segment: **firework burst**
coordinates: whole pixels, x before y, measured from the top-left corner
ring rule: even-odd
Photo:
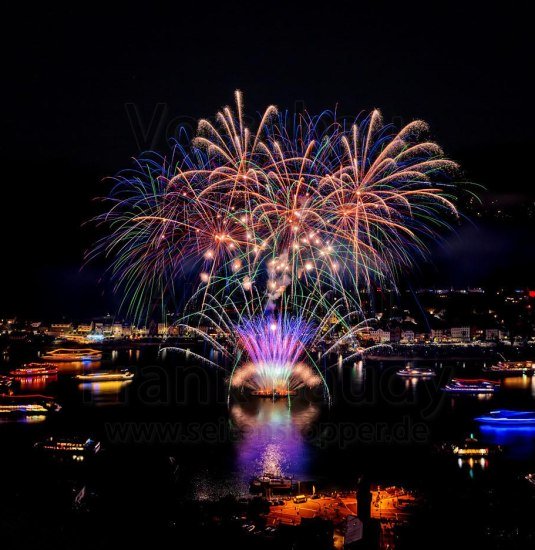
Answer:
[[[313,326],[301,318],[291,318],[268,315],[249,320],[244,320],[241,324],[236,326],[240,346],[248,356],[248,362],[234,372],[232,379],[232,385],[236,387],[247,386],[259,395],[276,395],[281,396],[291,394],[303,386],[312,387],[321,384],[321,379],[313,369],[300,362],[304,355],[306,347],[313,338]]]
[[[292,117],[270,105],[252,130],[245,123],[242,95],[236,92],[236,108],[225,107],[212,122],[201,119],[196,136],[185,144],[175,144],[169,159],[150,154],[138,160],[135,170],[120,173],[110,198],[111,207],[99,220],[110,228],[93,253],[104,252],[111,260],[112,275],[129,306],[129,312],[140,317],[153,315],[156,297],[158,306],[172,302],[178,282],[189,281],[195,288],[180,324],[183,330],[202,334],[219,351],[245,354],[250,362],[234,371],[233,384],[257,388],[311,385],[319,379],[299,362],[307,348],[324,339],[324,350],[337,347],[333,326],[345,328],[336,338],[353,339],[355,312],[359,312],[359,291],[387,281],[393,284],[400,272],[426,253],[426,243],[457,216],[451,179],[457,164],[445,158],[441,148],[426,138],[427,124],[416,120],[395,133],[384,123],[378,110],[351,123],[327,111],[316,117],[306,113]],[[229,345],[223,347],[209,332],[225,333]]]

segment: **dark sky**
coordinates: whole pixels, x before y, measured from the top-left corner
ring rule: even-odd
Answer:
[[[188,122],[202,116],[212,116],[219,107],[232,101],[232,90],[242,88],[250,113],[272,104],[291,109],[301,101],[312,111],[338,106],[341,113],[351,115],[378,106],[387,120],[406,121],[421,117],[431,124],[432,134],[449,155],[462,163],[466,178],[486,186],[485,202],[494,211],[474,227],[467,225],[433,253],[433,266],[414,276],[449,284],[485,284],[499,282],[530,286],[533,254],[533,222],[526,214],[534,199],[531,168],[533,144],[533,56],[532,21],[527,2],[491,3],[448,2],[400,3],[350,1],[307,4],[234,3],[170,2],[158,9],[148,2],[137,9],[133,2],[120,7],[80,2],[67,7],[31,6],[20,2],[3,14],[2,114],[2,283],[0,289],[0,313],[51,317],[95,315],[114,308],[107,286],[98,282],[102,267],[95,265],[80,271],[83,251],[92,235],[80,225],[96,210],[92,198],[105,192],[102,178],[126,166],[142,147],[163,148],[177,121]],[[144,138],[143,133],[156,111],[155,124]],[[496,210],[504,210],[506,217],[494,216]]]

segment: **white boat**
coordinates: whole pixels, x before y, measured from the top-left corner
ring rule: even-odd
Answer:
[[[102,357],[102,352],[100,351],[89,348],[57,348],[42,356],[41,358],[46,361],[59,362],[74,362],[78,361],[82,362],[99,361]]]
[[[427,378],[436,376],[436,372],[434,370],[426,368],[410,367],[405,368],[397,371],[396,374],[401,377],[412,378]]]
[[[482,379],[454,379],[444,387],[443,391],[447,393],[462,394],[491,394],[496,392],[501,388],[498,382]]]

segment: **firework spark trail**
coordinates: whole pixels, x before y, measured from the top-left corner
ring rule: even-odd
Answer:
[[[237,386],[246,385],[258,391],[267,391],[282,395],[288,391],[294,391],[305,385],[311,387],[318,385],[321,381],[318,375],[310,368],[299,362],[307,345],[311,340],[314,333],[312,325],[300,317],[291,318],[280,315],[276,317],[272,315],[268,315],[244,321],[235,327],[239,338],[241,347],[247,354],[250,361],[233,374],[233,385]]]
[[[384,123],[378,110],[355,122],[340,120],[330,110],[315,116],[305,113],[291,117],[270,105],[252,130],[245,123],[242,93],[236,92],[236,108],[225,107],[212,122],[201,119],[196,136],[184,144],[176,143],[168,160],[150,152],[137,161],[135,169],[120,173],[110,197],[111,208],[98,219],[110,229],[89,257],[102,252],[109,257],[116,288],[124,293],[128,314],[138,318],[152,316],[156,299],[164,304],[173,299],[178,282],[194,281],[195,290],[182,322],[201,332],[207,325],[225,334],[233,348],[245,350],[254,366],[271,354],[280,362],[280,339],[288,338],[289,365],[297,366],[308,341],[299,344],[289,336],[288,323],[304,337],[310,334],[304,325],[327,326],[324,316],[337,318],[330,329],[317,332],[312,341],[334,335],[333,326],[344,326],[343,340],[351,340],[360,330],[351,330],[352,312],[359,311],[360,289],[395,281],[401,272],[427,253],[426,244],[457,215],[451,180],[457,165],[446,158],[438,145],[425,139],[427,124],[416,120],[395,133]],[[277,324],[276,334],[264,333],[267,348],[257,349],[246,333],[257,334],[267,326],[261,317]],[[332,340],[326,348],[337,349]],[[232,310],[231,319],[224,311]]]

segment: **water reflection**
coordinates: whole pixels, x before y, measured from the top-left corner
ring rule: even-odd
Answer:
[[[503,387],[507,389],[526,389],[531,388],[532,384],[532,377],[527,376],[524,375],[520,376],[503,378],[502,383]]]
[[[101,361],[74,361],[70,362],[66,362],[56,363],[59,370],[59,374],[76,374],[93,370],[100,369],[102,365]]]
[[[22,423],[23,424],[33,424],[43,422],[47,419],[47,415],[26,415],[20,416],[12,415],[10,416],[0,416],[0,424]]]
[[[78,384],[78,389],[83,392],[84,402],[99,406],[103,405],[124,404],[126,401],[126,388],[133,382],[129,380],[127,381],[117,381],[89,382]]]
[[[239,474],[244,480],[265,473],[294,476],[300,478],[307,474],[309,462],[309,450],[304,435],[319,415],[319,405],[294,399],[289,407],[288,400],[282,399],[277,401],[259,400],[232,405],[230,412],[231,420],[241,436],[237,444],[237,468]]]
[[[521,460],[531,458],[535,452],[535,427],[517,427],[497,427],[486,425],[482,425],[480,429],[485,441],[493,444],[502,446],[504,449],[504,454],[511,458],[517,459]]]
[[[24,377],[19,379],[19,386],[21,392],[40,392],[46,389],[46,388],[50,383],[57,382],[57,375],[49,375],[45,376],[38,376]]]
[[[362,359],[357,363],[353,363],[351,370],[351,385],[353,390],[360,391],[364,388],[365,383],[366,379],[366,373]]]
[[[493,394],[485,394],[480,393],[475,395],[478,401],[487,401],[492,400],[493,396]]]
[[[470,479],[474,479],[477,473],[481,472],[487,469],[489,465],[488,459],[482,457],[478,459],[472,458],[459,458],[457,463],[460,470],[467,472]]]
[[[201,500],[218,498],[227,494],[244,495],[249,493],[251,479],[264,473],[287,476],[292,476],[297,479],[306,478],[310,460],[310,449],[305,437],[306,431],[312,427],[320,412],[319,405],[296,399],[289,402],[285,399],[275,400],[253,398],[249,401],[233,404],[229,411],[234,453],[228,457],[231,462],[226,464],[223,456],[221,463],[201,468],[191,476],[192,498]]]

